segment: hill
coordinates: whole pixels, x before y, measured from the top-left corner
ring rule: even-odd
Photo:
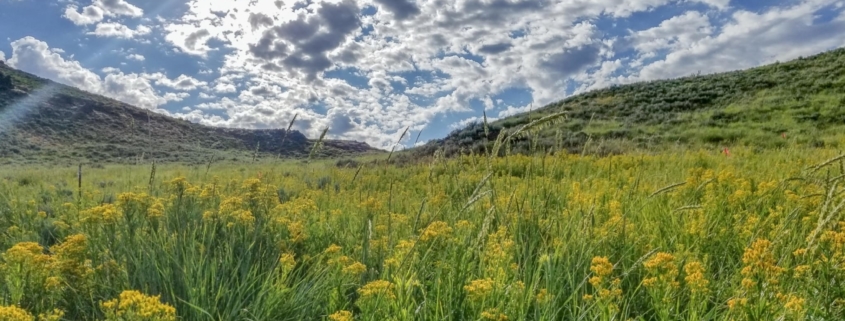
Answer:
[[[257,149],[262,157],[307,157],[315,141],[307,138],[299,132],[280,129],[257,130],[218,128],[201,125],[159,114],[45,79],[12,68],[0,62],[0,163],[67,162],[87,161],[98,162],[136,162],[143,158],[162,161],[205,162],[213,156],[217,159],[251,159]],[[365,143],[339,140],[325,140],[317,156],[353,155],[376,150]]]
[[[674,144],[696,147],[716,147],[724,145],[742,145],[763,148],[777,147],[792,143],[813,146],[835,147],[845,136],[845,47],[812,56],[746,70],[621,85],[576,95],[535,110],[490,122],[486,136],[483,122],[476,122],[454,131],[444,138],[410,150],[405,155],[414,158],[441,150],[448,156],[463,152],[480,153],[494,141],[502,130],[513,130],[544,117],[557,118],[528,135],[514,136],[510,150],[517,153],[563,149],[570,151],[605,154],[622,152],[633,149],[649,149]]]

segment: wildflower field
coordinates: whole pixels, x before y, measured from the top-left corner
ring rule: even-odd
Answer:
[[[719,150],[673,150],[602,157],[567,154],[505,157],[463,156],[402,167],[383,165],[341,168],[330,162],[187,165],[108,165],[103,168],[83,168],[81,189],[77,184],[77,168],[20,167],[0,169],[0,320],[655,320],[840,320],[845,313],[845,159],[834,149],[791,147],[776,150],[730,149],[730,156]]]

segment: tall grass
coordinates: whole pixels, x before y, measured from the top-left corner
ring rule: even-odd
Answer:
[[[218,162],[209,174],[206,165],[110,166],[100,169],[84,168],[82,195],[77,201],[76,168],[13,168],[0,172],[0,252],[0,309],[22,309],[33,316],[62,313],[63,319],[200,320],[678,320],[838,319],[845,311],[845,219],[843,215],[845,163],[837,150],[796,147],[774,150],[732,149],[729,157],[717,151],[676,150],[606,157],[560,154],[555,155],[491,157],[507,140],[502,136],[491,154],[461,156],[408,167],[374,166],[339,168],[328,162],[235,164]],[[136,304],[109,304],[109,299]]]

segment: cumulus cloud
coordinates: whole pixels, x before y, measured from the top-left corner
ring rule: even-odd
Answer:
[[[66,7],[63,17],[78,25],[87,25],[96,23],[101,21],[106,17],[115,17],[126,16],[136,18],[143,16],[143,10],[140,8],[131,4],[124,0],[94,0],[91,4],[80,9],[77,5],[71,4]]]
[[[104,17],[104,13],[102,9],[98,7],[94,6],[88,6],[83,8],[81,12],[78,12],[79,8],[74,5],[69,5],[65,10],[63,17],[64,17],[72,22],[77,25],[86,25],[95,23],[101,21]]]
[[[721,10],[727,9],[729,5],[731,0],[695,0],[698,2],[704,3],[711,6],[715,7]]]
[[[5,53],[2,51],[0,51],[0,61],[5,61]]]
[[[256,44],[250,45],[250,53],[256,58],[263,60],[268,63],[275,63],[291,71],[299,71],[312,80],[321,72],[332,66],[332,62],[327,58],[327,53],[339,47],[353,31],[359,27],[360,21],[358,14],[359,9],[356,3],[350,0],[344,0],[338,3],[325,3],[312,15],[301,15],[296,19],[264,31],[260,40]]]
[[[11,43],[12,51],[12,55],[8,62],[11,66],[37,75],[46,78],[70,85],[78,87],[84,90],[95,92],[100,92],[102,81],[98,75],[83,67],[76,61],[65,60],[60,54],[55,52],[50,49],[47,43],[31,37],[25,37]]]
[[[375,0],[380,6],[393,14],[395,18],[400,20],[404,20],[417,15],[421,12],[418,6],[411,0]]]
[[[86,34],[102,37],[114,37],[128,39],[149,34],[152,30],[150,28],[142,25],[135,29],[134,30],[122,24],[113,22],[106,22],[102,23],[98,23],[94,31],[89,32]]]
[[[734,12],[730,21],[721,27],[721,33],[706,36],[696,35],[685,37],[676,37],[680,43],[662,59],[643,67],[638,78],[644,80],[682,76],[700,71],[709,73],[747,68],[779,60],[783,61],[845,45],[845,35],[837,30],[845,30],[845,14],[840,13],[837,17],[826,23],[814,24],[813,13],[827,5],[824,1],[809,1],[789,7],[778,7],[759,13],[741,10]],[[690,31],[681,31],[678,33],[689,35]]]
[[[142,55],[138,54],[130,54],[125,57],[128,59],[138,61],[145,61],[146,58]]]
[[[193,26],[187,25],[170,25],[165,28],[169,33],[164,38],[179,50],[184,53],[196,55],[204,57],[211,48],[207,45],[207,41],[212,38],[211,33],[206,29],[193,30]]]
[[[170,79],[165,75],[161,73],[156,73],[152,74],[147,74],[147,79],[154,80],[156,85],[162,86],[174,89],[185,91],[190,91],[195,90],[199,88],[207,86],[207,82],[201,81],[189,76],[183,74],[174,79]]]
[[[7,61],[10,66],[50,79],[94,93],[105,95],[139,107],[152,109],[171,101],[180,101],[188,96],[184,93],[162,93],[154,88],[146,74],[125,74],[114,68],[106,68],[102,71],[107,74],[104,78],[85,68],[77,61],[64,59],[57,51],[50,48],[47,43],[31,37],[25,37],[10,43],[13,49],[11,58]]]

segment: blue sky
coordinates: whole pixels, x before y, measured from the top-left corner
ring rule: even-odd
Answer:
[[[327,126],[331,137],[364,141],[376,147],[390,148],[404,129],[410,126],[412,139],[421,130],[421,141],[438,138],[485,113],[494,119],[529,110],[588,90],[619,84],[741,69],[813,54],[845,45],[845,0],[437,0],[258,0],[234,1],[185,0],[0,0],[0,58],[13,67],[165,114],[213,126],[253,128],[282,128],[298,113],[296,128],[313,137]]]

